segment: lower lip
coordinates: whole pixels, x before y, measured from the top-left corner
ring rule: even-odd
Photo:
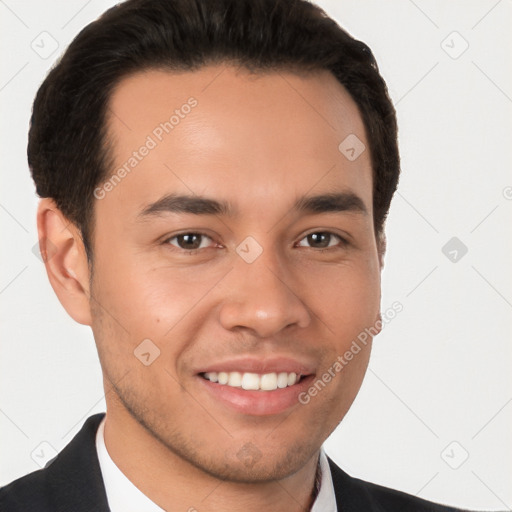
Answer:
[[[245,390],[239,387],[235,387],[214,383],[198,375],[198,378],[206,388],[209,393],[217,400],[238,412],[245,414],[259,416],[279,414],[296,405],[299,403],[298,396],[307,389],[314,377],[313,375],[305,376],[295,385],[280,389],[270,391],[252,390]]]

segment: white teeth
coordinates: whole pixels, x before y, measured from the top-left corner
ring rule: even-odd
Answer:
[[[209,373],[205,373],[205,377],[211,381],[212,382],[217,382],[218,380],[218,376],[217,372],[211,372]]]
[[[229,374],[228,385],[234,387],[238,387],[243,386],[242,378],[242,374],[238,372],[230,372]]]
[[[295,384],[300,380],[300,376],[293,372],[289,373],[285,372],[275,373],[275,372],[262,375],[248,372],[244,373],[238,372],[208,372],[203,374],[206,379],[219,384],[234,387],[240,387],[246,390],[256,390],[271,391],[278,388],[282,389]]]
[[[268,373],[270,374],[265,374],[261,376],[260,387],[260,389],[268,391],[277,389],[277,374],[275,373]]]
[[[284,372],[277,374],[277,387],[279,388],[283,388],[287,387],[288,383],[288,374]]]
[[[260,377],[258,374],[252,373],[244,373],[243,376],[241,385],[243,389],[248,390],[256,390],[260,389]]]

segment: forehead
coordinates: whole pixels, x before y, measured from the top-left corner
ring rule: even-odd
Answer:
[[[154,200],[165,191],[205,194],[233,201],[233,195],[243,196],[247,206],[262,201],[269,203],[280,195],[290,194],[290,201],[316,187],[326,191],[347,188],[358,191],[371,212],[371,167],[369,151],[363,151],[357,160],[350,161],[340,150],[340,144],[357,136],[361,148],[368,147],[363,123],[356,104],[334,76],[325,70],[306,75],[287,72],[252,73],[225,65],[206,67],[196,71],[178,73],[159,70],[139,72],[122,80],[112,93],[108,111],[108,132],[113,143],[114,173],[124,165],[127,175],[106,198],[112,203],[117,200],[122,208],[138,208]],[[143,157],[133,155],[144,146],[150,148]]]

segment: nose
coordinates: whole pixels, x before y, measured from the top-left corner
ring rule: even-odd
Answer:
[[[226,330],[236,330],[245,329],[259,337],[270,337],[287,328],[293,327],[307,327],[311,321],[311,317],[307,307],[301,299],[299,290],[291,272],[283,272],[282,268],[272,256],[266,257],[262,256],[252,263],[247,263],[241,259],[235,263],[235,268],[229,274],[230,283],[225,283],[229,290],[229,297],[224,300],[220,309],[220,323]]]

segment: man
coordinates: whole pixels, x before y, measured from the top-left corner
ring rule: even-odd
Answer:
[[[336,466],[322,450],[322,444],[345,416],[359,390],[370,355],[372,337],[380,331],[380,277],[385,249],[384,223],[399,176],[395,113],[369,48],[346,33],[315,6],[301,0],[130,0],[113,8],[79,34],[42,85],[35,100],[27,156],[40,200],[37,222],[48,277],[61,303],[73,319],[92,328],[103,372],[107,414],[91,416],[71,443],[44,469],[17,480],[0,490],[0,510],[144,511],[185,510],[442,511],[456,510],[353,478]]]

